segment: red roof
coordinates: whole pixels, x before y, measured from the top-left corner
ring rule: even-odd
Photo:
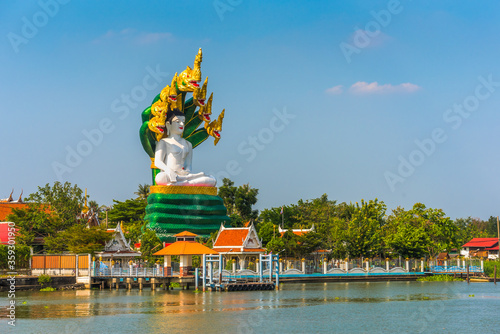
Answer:
[[[12,209],[22,209],[27,207],[27,204],[23,203],[0,203],[0,221],[5,221],[7,216],[12,213]]]
[[[474,238],[462,246],[464,248],[468,247],[471,248],[495,248],[495,250],[498,250],[498,238]]]
[[[214,247],[234,246],[239,247],[243,246],[243,243],[247,236],[250,230],[249,228],[232,228],[230,229],[225,229],[221,231],[218,237],[213,246]]]
[[[298,236],[300,236],[306,234],[310,232],[309,230],[302,230],[304,231],[300,230],[302,231],[292,231],[292,233]],[[287,231],[283,232],[280,233],[281,237],[283,237],[283,236]]]
[[[11,228],[7,222],[0,222],[0,244],[8,244],[9,238],[8,232],[9,234],[9,228]],[[16,232],[18,231],[18,228],[15,228]]]

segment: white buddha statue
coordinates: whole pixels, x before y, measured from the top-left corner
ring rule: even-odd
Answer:
[[[185,115],[177,108],[167,112],[165,125],[167,133],[167,137],[160,140],[156,146],[154,165],[162,171],[156,175],[155,181],[158,185],[185,186],[216,186],[216,179],[212,176],[208,176],[202,172],[194,174],[191,172],[192,156],[192,144],[182,137],[185,123]]]

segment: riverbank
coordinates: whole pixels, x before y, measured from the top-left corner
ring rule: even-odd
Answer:
[[[76,283],[76,277],[72,276],[50,276],[50,283],[42,285],[38,282],[39,276],[15,276],[15,291],[38,291],[43,288],[49,286],[57,289],[58,290],[70,290],[83,289],[85,288],[84,284]],[[0,278],[0,292],[10,290],[12,280],[8,277]]]

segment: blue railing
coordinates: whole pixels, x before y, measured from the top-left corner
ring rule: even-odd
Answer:
[[[112,277],[163,277],[163,267],[157,268],[110,268],[104,267],[106,268],[100,267],[102,268],[94,268],[92,276],[97,277],[105,277],[103,276]]]
[[[443,267],[445,266],[434,266],[430,267],[430,272],[437,272],[454,273],[461,272],[459,273],[464,273],[468,270],[464,267],[452,266]],[[469,272],[474,273],[481,273],[484,271],[478,266],[469,266]]]

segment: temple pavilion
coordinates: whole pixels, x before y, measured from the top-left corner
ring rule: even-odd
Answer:
[[[194,255],[213,254],[218,254],[218,252],[207,247],[195,241],[197,235],[188,231],[184,231],[175,235],[176,241],[152,255],[159,256],[164,256],[164,276],[172,276],[172,256],[179,256],[180,259],[179,276],[188,276],[192,270],[192,258]]]
[[[255,263],[260,254],[266,253],[266,250],[262,248],[262,243],[253,224],[254,223],[247,223],[245,227],[239,227],[235,228],[229,227],[225,227],[222,223],[213,246],[213,249],[223,255],[226,261],[231,260],[235,260],[238,264],[239,269],[247,269],[250,262]]]

